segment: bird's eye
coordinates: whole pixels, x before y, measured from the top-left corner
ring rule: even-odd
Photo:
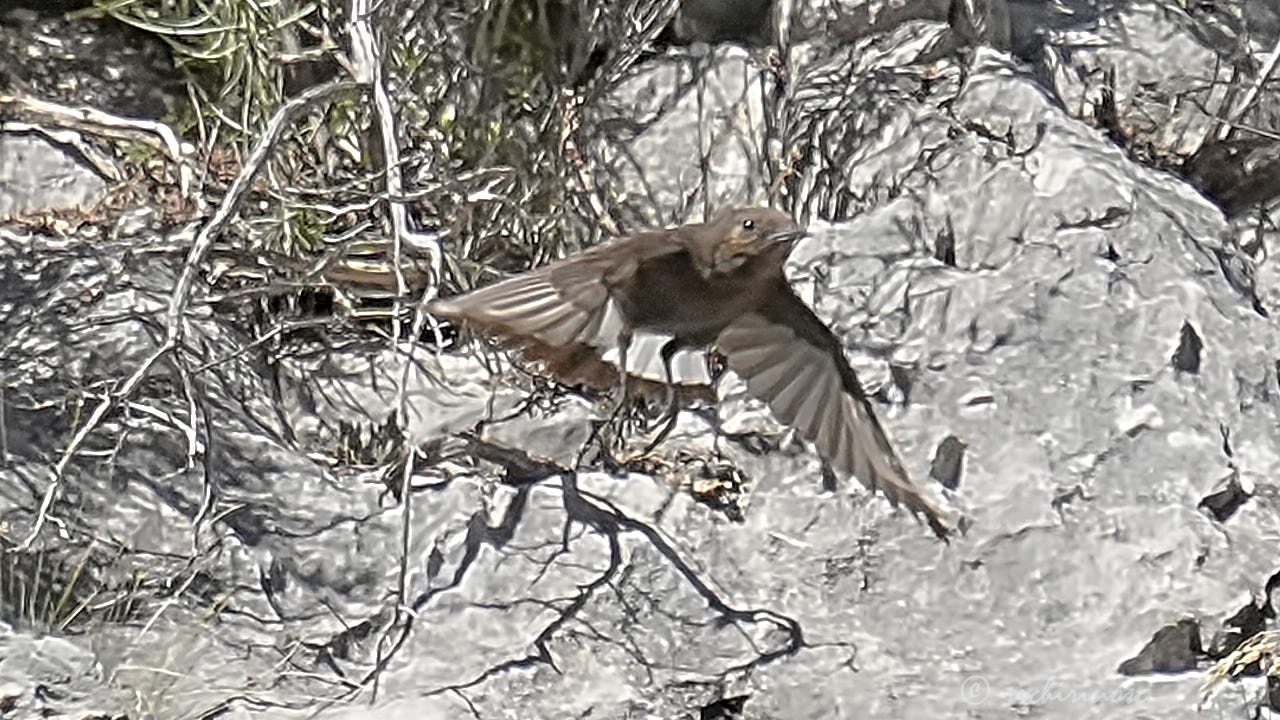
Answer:
[[[747,231],[752,231],[755,227],[755,222],[751,219],[747,219],[742,221],[742,228]]]

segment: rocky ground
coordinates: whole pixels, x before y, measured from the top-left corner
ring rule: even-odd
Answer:
[[[948,544],[849,478],[824,479],[821,464],[728,374],[715,388],[721,439],[703,412],[688,412],[654,456],[621,465],[585,452],[605,411],[593,396],[552,386],[507,357],[426,333],[394,343],[341,305],[365,277],[327,267],[283,284],[241,250],[214,243],[176,319],[168,315],[220,197],[163,204],[166,192],[125,192],[67,138],[50,134],[51,115],[7,121],[0,135],[0,530],[6,552],[0,588],[0,717],[86,716],[559,717],[1193,717],[1216,661],[1273,624],[1280,507],[1280,341],[1269,178],[1276,96],[1266,82],[1280,37],[1280,17],[1268,3],[1080,2],[831,3],[794,1],[726,31],[693,3],[635,46],[592,56],[617,82],[574,81],[575,132],[537,137],[564,161],[568,244],[690,219],[725,204],[775,204],[810,227],[788,266],[793,283],[837,333],[915,479],[964,526]],[[419,228],[440,230],[448,253],[508,237],[493,220],[513,196],[496,159],[484,186],[447,205],[430,197],[412,208]],[[26,9],[0,17],[6,56],[48,69],[57,37],[95,37],[92,28]],[[63,71],[61,104],[85,103],[119,116],[160,118],[164,102],[127,103],[143,75],[107,72],[90,97],[68,90],[78,63]],[[1224,718],[1271,712],[1280,694],[1253,666],[1206,703]],[[306,341],[285,352],[247,316],[235,293],[280,282],[268,319],[306,319]],[[6,103],[46,87],[34,71],[9,71]],[[533,196],[522,199],[526,236],[546,231]],[[181,350],[148,365],[173,327]],[[409,174],[406,191],[436,187]]]

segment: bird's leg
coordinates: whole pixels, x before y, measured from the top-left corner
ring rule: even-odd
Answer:
[[[624,326],[620,331],[618,336],[619,358],[619,394],[620,402],[618,407],[625,407],[629,395],[628,388],[628,362],[629,350],[632,338],[632,329],[628,326]]]
[[[629,325],[624,324],[617,335],[617,342],[619,353],[618,365],[619,369],[619,388],[617,392],[617,402],[608,423],[613,426],[616,435],[615,440],[621,445],[622,429],[620,419],[625,419],[629,397],[628,386],[627,361],[633,332]]]
[[[677,422],[679,413],[678,398],[675,387],[672,366],[673,357],[680,347],[678,340],[674,338],[665,343],[660,353],[663,363],[665,375],[665,386],[667,401],[667,406],[663,416],[666,420],[665,425],[655,438],[649,443],[644,452],[646,455],[650,453],[667,438]]]
[[[713,435],[713,455],[720,460],[726,457],[720,448],[720,442],[724,436],[718,407],[712,407],[712,420],[711,424]]]

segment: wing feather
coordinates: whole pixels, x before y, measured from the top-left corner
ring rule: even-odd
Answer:
[[[870,489],[880,491],[893,505],[904,504],[916,517],[923,517],[940,538],[950,531],[940,509],[911,482],[887,433],[880,424],[837,339],[787,286],[781,297],[731,323],[717,337],[717,349],[726,356],[728,367],[743,378],[752,394],[766,402],[779,420],[794,427],[835,469],[855,476]]]
[[[641,262],[668,254],[684,251],[684,246],[669,233],[647,233],[590,249],[574,257],[455,296],[433,300],[426,309],[434,315],[470,325],[484,332],[497,335],[556,361],[552,364],[573,368],[573,374],[596,382],[606,374],[599,353],[587,349],[612,349],[622,327],[611,291],[621,283],[628,282]],[[565,348],[562,353],[550,346]]]

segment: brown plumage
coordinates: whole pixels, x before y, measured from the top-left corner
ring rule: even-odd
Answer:
[[[781,421],[795,428],[828,462],[926,520],[937,536],[945,538],[949,530],[940,510],[911,483],[893,445],[880,424],[836,337],[793,292],[784,275],[784,264],[796,241],[805,234],[788,215],[765,207],[725,210],[708,223],[638,234],[607,243],[539,269],[458,296],[432,301],[429,311],[547,353],[549,347],[559,348],[558,358],[575,358],[574,368],[592,367],[591,377],[605,377],[598,366],[603,348],[619,347],[624,363],[633,330],[642,329],[674,336],[667,349],[713,347],[725,356],[729,368],[743,378],[752,394],[767,403]]]

